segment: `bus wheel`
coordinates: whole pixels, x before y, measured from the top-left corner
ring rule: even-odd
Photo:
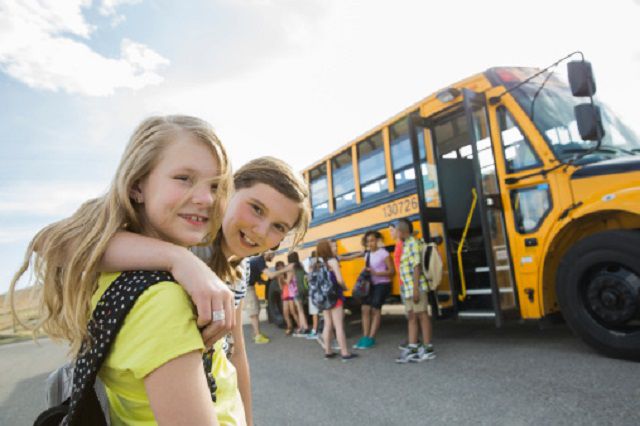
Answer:
[[[574,332],[595,349],[609,356],[640,361],[640,231],[618,230],[597,233],[581,240],[570,249],[561,261],[557,274],[556,287],[558,299],[564,318]]]
[[[284,318],[282,314],[282,308],[281,293],[277,282],[273,280],[268,287],[267,298],[267,309],[268,321],[273,324],[281,328],[285,328],[285,323]]]

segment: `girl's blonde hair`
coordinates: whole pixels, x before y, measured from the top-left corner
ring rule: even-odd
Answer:
[[[308,228],[310,219],[309,192],[306,184],[301,175],[285,162],[273,157],[266,156],[250,161],[236,171],[233,178],[235,191],[248,188],[260,183],[268,185],[289,199],[299,204],[300,209],[298,217],[294,225],[291,249],[301,242]],[[210,265],[211,269],[222,278],[236,277],[231,265],[224,259],[221,246],[223,236],[220,232],[213,243]]]
[[[34,332],[41,328],[51,337],[67,339],[71,344],[71,352],[75,355],[87,337],[87,326],[91,310],[91,298],[97,287],[98,266],[109,242],[115,233],[124,229],[134,232],[142,232],[144,220],[142,207],[133,203],[130,197],[132,188],[152,171],[159,161],[165,149],[181,135],[193,137],[210,147],[219,167],[219,175],[215,180],[218,185],[210,216],[210,241],[216,237],[221,226],[221,219],[231,185],[231,168],[224,148],[210,125],[201,119],[188,116],[172,115],[151,117],[143,121],[134,132],[124,152],[113,181],[107,193],[103,196],[87,201],[71,216],[46,227],[37,234],[29,244],[23,263],[12,279],[10,291],[13,314],[17,318],[13,297],[17,282],[32,264],[36,289],[41,291],[41,311],[38,323],[33,328]]]

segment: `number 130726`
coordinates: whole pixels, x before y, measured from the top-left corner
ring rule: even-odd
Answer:
[[[418,208],[418,201],[416,196],[405,199],[392,202],[381,206],[385,218],[390,218],[399,216],[403,216],[417,212]]]

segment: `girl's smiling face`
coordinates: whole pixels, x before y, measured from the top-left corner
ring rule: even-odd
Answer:
[[[211,148],[187,132],[179,132],[176,137],[164,150],[158,162],[149,174],[131,189],[131,198],[138,204],[142,204],[144,221],[144,233],[183,246],[191,246],[201,243],[210,230],[210,216],[215,197],[216,184],[212,184],[219,175],[219,164]]]
[[[256,183],[250,187],[237,190],[233,195],[226,209],[222,224],[222,230],[224,237],[222,246],[226,256],[234,255],[242,258],[258,254],[277,246],[282,241],[289,231],[295,227],[299,217],[301,209],[300,205],[265,183]]]
[[[371,252],[375,252],[378,248],[378,238],[373,234],[369,234],[368,236],[367,234],[366,242],[365,240],[367,250]]]

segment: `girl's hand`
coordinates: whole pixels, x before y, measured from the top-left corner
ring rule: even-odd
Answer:
[[[201,335],[203,339],[206,349],[211,348],[219,340],[225,337],[230,332],[221,326],[222,321],[218,321],[216,322],[211,322],[203,329],[201,329]]]
[[[190,296],[197,310],[198,317],[197,322],[199,328],[207,325],[206,335],[210,337],[220,334],[224,335],[232,330],[235,325],[235,313],[234,294],[224,282],[211,270],[207,264],[190,251],[186,249],[181,249],[176,252],[172,259],[169,270],[177,281],[181,284]],[[224,320],[212,322],[212,312],[221,310],[225,312]]]

